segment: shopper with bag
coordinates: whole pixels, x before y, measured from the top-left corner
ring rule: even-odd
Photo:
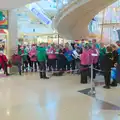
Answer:
[[[20,74],[21,76],[21,72],[22,60],[21,56],[17,53],[17,50],[12,56],[12,64],[18,67],[19,76]]]
[[[104,88],[109,89],[110,89],[110,85],[111,75],[111,69],[113,65],[113,60],[112,62],[113,58],[112,53],[112,48],[113,47],[109,46],[108,45],[106,53],[101,62],[101,68],[104,74],[105,84]]]
[[[8,59],[7,58],[3,53],[3,51],[0,51],[0,68],[1,68],[5,71],[3,72],[7,75],[6,76],[10,75],[8,73],[7,65]]]

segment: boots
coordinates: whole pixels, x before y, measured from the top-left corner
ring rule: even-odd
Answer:
[[[43,75],[41,71],[40,74],[40,78],[43,78]]]
[[[118,81],[114,80],[113,81],[111,84],[112,87],[116,87],[117,86],[117,82]]]
[[[43,79],[48,79],[50,78],[46,76],[46,72],[43,72]]]

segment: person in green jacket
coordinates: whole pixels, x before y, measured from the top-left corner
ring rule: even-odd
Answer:
[[[28,72],[28,62],[27,57],[28,53],[24,47],[22,45],[19,49],[18,47],[18,56],[19,54],[22,58],[22,62],[23,64],[22,67],[22,71],[23,73],[25,68],[26,72]]]
[[[40,78],[46,79],[50,79],[46,76],[46,65],[47,55],[46,50],[43,43],[41,43],[40,46],[37,47],[37,59],[39,64],[40,74]]]

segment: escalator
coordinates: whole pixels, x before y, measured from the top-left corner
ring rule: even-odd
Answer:
[[[67,5],[63,5],[56,16],[53,24],[55,28],[58,32],[59,33],[64,37],[71,40],[78,40],[85,37],[89,35],[88,29],[88,25],[90,22],[94,17],[97,14],[102,10],[110,5],[117,0],[74,0],[70,1],[70,0],[69,1]],[[59,3],[58,4],[59,6]]]

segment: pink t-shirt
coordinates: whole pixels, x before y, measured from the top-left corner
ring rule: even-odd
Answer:
[[[55,55],[56,50],[52,47],[50,49],[49,48],[47,52],[48,54],[48,59],[56,59],[56,53]]]

